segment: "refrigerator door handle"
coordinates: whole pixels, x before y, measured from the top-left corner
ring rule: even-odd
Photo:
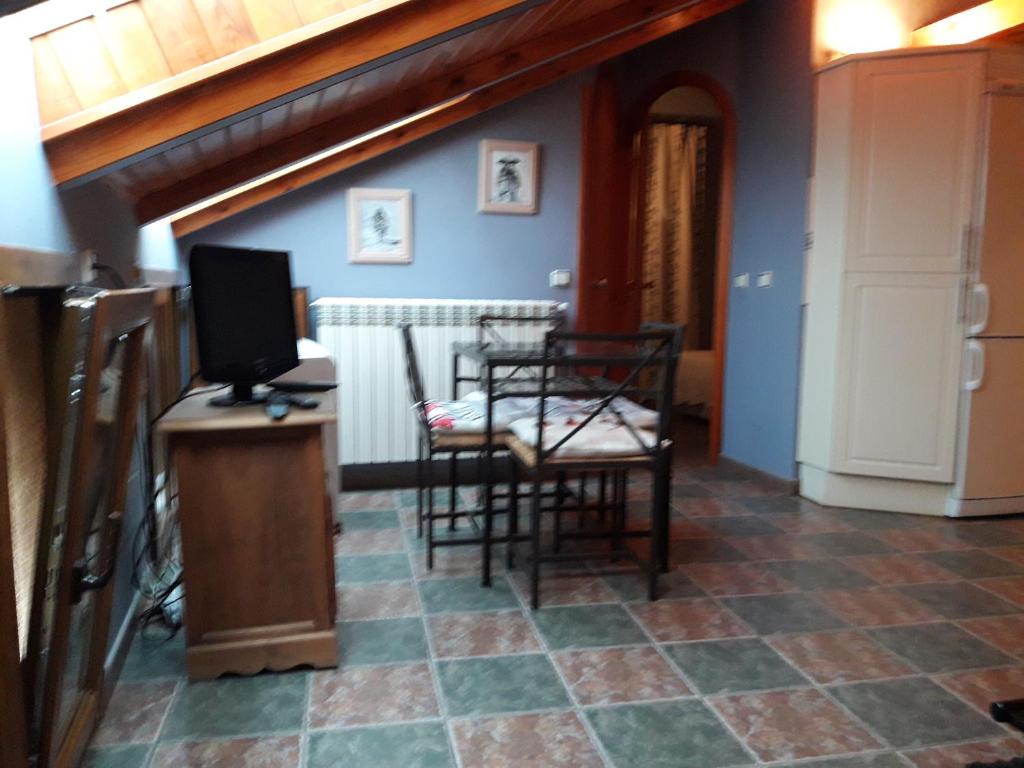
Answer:
[[[968,330],[968,335],[977,335],[983,333],[987,326],[990,313],[990,292],[987,284],[979,282],[972,284],[970,306],[970,323]]]
[[[967,391],[975,391],[979,389],[983,383],[985,368],[985,353],[984,346],[980,341],[970,340],[967,345],[967,365],[968,377],[964,383],[964,389]]]

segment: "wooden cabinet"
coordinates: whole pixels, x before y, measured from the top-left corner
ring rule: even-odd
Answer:
[[[159,422],[159,430],[168,436],[174,477],[178,488],[186,606],[187,669],[190,679],[209,679],[224,673],[252,674],[264,669],[281,670],[304,664],[320,667],[337,665],[336,608],[333,549],[333,520],[324,469],[324,431],[335,422],[334,393],[315,395],[321,404],[314,410],[294,410],[282,421],[272,421],[261,407],[214,408],[206,404],[213,394],[192,396],[178,404]]]
[[[992,177],[1018,173],[990,166],[992,122],[1011,124],[1019,114],[1010,107],[994,110],[989,93],[1005,89],[1014,75],[1024,81],[1024,56],[980,47],[894,51],[846,57],[819,72],[811,249],[807,280],[798,456],[803,493],[816,500],[834,504],[941,513],[949,490],[957,475],[964,345],[974,323],[969,295],[979,292],[972,284],[982,243],[1000,234],[984,216],[986,196],[1004,211],[994,217],[1010,228],[997,239],[1020,237],[1019,188],[1012,191],[1013,201],[989,192]],[[995,139],[1020,147],[1024,125],[1010,126]]]

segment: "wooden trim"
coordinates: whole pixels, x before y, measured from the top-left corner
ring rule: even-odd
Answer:
[[[84,281],[82,262],[79,255],[52,250],[16,247],[0,246],[0,284],[30,287],[64,286]]]
[[[42,127],[42,136],[55,181],[61,183],[80,178],[166,144],[175,145],[186,137],[253,110],[258,112],[374,68],[513,13],[524,11],[544,0],[374,0],[320,22],[284,34]]]
[[[4,379],[0,376],[0,676],[4,681],[0,689],[0,765],[21,768],[28,765],[28,735],[20,653],[19,632],[13,566],[13,552],[6,465],[6,436],[4,418]],[[4,316],[4,302],[0,300],[0,343],[5,333]]]
[[[600,40],[608,35],[679,10],[694,0],[652,0],[642,4],[630,2],[473,62],[395,93],[388,93],[359,109],[319,123],[296,135],[288,137],[158,190],[147,193],[136,203],[136,216],[141,223],[154,221],[202,200],[360,136],[491,84],[562,55],[586,42]]]
[[[257,181],[238,191],[178,217],[171,223],[175,237],[181,237],[235,214],[432,134],[582,70],[589,68],[741,4],[745,0],[711,0],[692,4],[684,9],[573,50],[560,57],[522,72],[431,109],[395,127],[381,131],[368,139],[292,170],[285,170],[265,181]]]
[[[655,101],[668,91],[677,87],[695,87],[704,90],[713,97],[722,115],[721,123],[723,139],[718,221],[713,339],[714,361],[712,383],[712,401],[709,405],[709,435],[708,458],[711,463],[716,463],[721,452],[723,395],[726,351],[726,332],[731,264],[737,121],[736,112],[729,92],[716,80],[704,74],[695,72],[676,72],[659,79],[638,103],[630,120],[634,135],[641,134],[633,160],[636,183],[632,215],[636,220],[644,206],[644,158],[646,153],[642,127],[647,125],[649,112]],[[630,242],[629,260],[633,270],[638,270],[643,247],[643,228],[637,221]],[[639,303],[632,310],[635,315],[639,312]]]

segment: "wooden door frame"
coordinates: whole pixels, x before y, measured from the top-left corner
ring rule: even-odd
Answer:
[[[657,99],[676,87],[694,87],[705,91],[712,97],[721,114],[722,141],[721,178],[719,193],[715,271],[715,300],[712,338],[713,352],[712,401],[709,405],[709,437],[708,458],[711,463],[716,463],[721,452],[723,392],[724,388],[729,279],[732,253],[732,234],[737,126],[736,113],[730,93],[716,80],[700,72],[680,71],[661,77],[640,99],[627,120],[626,127],[630,134],[633,151],[630,161],[631,165],[632,193],[630,200],[630,229],[628,258],[631,283],[637,287],[632,293],[629,309],[638,323],[640,310],[639,287],[641,283],[639,271],[644,235],[640,213],[645,207],[646,177],[644,161],[646,144],[643,138],[650,111]]]

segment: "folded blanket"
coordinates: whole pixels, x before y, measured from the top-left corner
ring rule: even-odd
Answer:
[[[656,444],[657,436],[648,430],[636,429],[634,434],[625,426],[595,419],[570,437],[554,454],[560,458],[597,457],[621,457],[641,455],[645,447],[650,448]],[[581,422],[576,419],[544,419],[543,446],[545,451],[549,451],[567,435],[575,431]],[[537,443],[537,422],[534,417],[515,421],[510,426],[510,431],[520,440],[533,448]]]

